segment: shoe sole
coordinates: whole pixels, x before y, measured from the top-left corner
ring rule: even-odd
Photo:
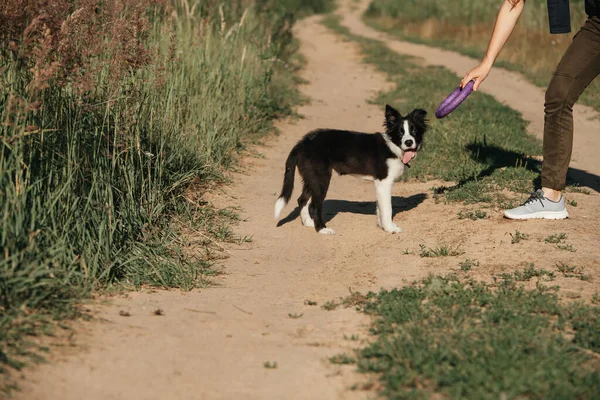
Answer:
[[[510,219],[516,220],[539,219],[547,219],[554,220],[565,219],[569,217],[568,211],[564,210],[562,211],[553,212],[551,211],[543,211],[535,213],[530,214],[516,215],[510,215],[506,212],[504,213],[504,217]]]

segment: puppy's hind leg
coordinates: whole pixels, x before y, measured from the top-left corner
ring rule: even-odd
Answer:
[[[318,233],[330,235],[335,234],[335,230],[326,227],[325,223],[322,216],[322,208],[328,189],[331,177],[331,169],[327,169],[319,172],[321,173],[321,179],[315,183],[315,185],[312,189],[312,195],[309,207],[310,216],[314,221],[315,229]]]
[[[305,183],[303,189],[301,196],[298,199],[298,204],[301,211],[300,212],[301,219],[304,226],[311,227],[315,226],[314,220],[310,216],[309,208],[311,201],[311,195],[308,187]]]
[[[399,233],[404,231],[392,221],[392,215],[391,192],[393,181],[385,179],[387,180],[375,180],[375,185],[377,201],[378,217],[378,222],[384,231],[391,233]]]

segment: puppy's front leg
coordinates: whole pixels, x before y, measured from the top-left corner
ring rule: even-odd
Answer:
[[[375,185],[377,201],[378,217],[378,224],[382,227],[384,231],[391,233],[399,233],[404,231],[392,221],[392,215],[391,192],[393,180],[388,181],[387,179],[385,180],[375,180]]]

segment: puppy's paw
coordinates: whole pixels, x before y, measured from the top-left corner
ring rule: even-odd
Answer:
[[[317,232],[320,234],[329,235],[334,235],[336,233],[335,230],[334,230],[330,228],[323,228]]]
[[[383,228],[385,232],[392,233],[392,234],[399,233],[403,232],[403,229],[392,223],[392,224],[389,225],[384,227]]]
[[[308,208],[308,206],[306,206],[302,208],[301,212],[301,216],[302,224],[307,227],[314,227],[314,221],[311,217]]]
[[[312,218],[304,219],[303,217],[302,222],[302,224],[306,227],[314,227],[314,220],[310,219]]]

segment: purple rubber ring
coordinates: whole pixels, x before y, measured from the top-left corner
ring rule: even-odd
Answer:
[[[468,96],[472,92],[475,81],[471,79],[462,90],[459,85],[440,105],[436,111],[435,116],[439,119],[443,118],[449,114],[457,108]]]

